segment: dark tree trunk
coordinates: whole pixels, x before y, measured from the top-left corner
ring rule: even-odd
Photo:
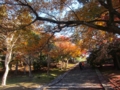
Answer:
[[[16,75],[18,71],[18,61],[16,61],[15,73]]]
[[[51,74],[50,73],[50,55],[48,55],[47,64],[47,69],[48,67],[47,71],[47,75]]]
[[[113,59],[114,68],[116,68],[117,70],[118,66],[116,56],[116,50],[113,50],[109,53],[112,55]]]
[[[29,66],[29,77],[32,77],[32,73],[31,64],[32,63],[30,59],[29,63],[28,68]]]
[[[116,59],[117,65],[117,69],[120,69],[120,57],[117,53],[116,55]]]

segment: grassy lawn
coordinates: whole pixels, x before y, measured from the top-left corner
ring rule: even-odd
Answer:
[[[35,72],[33,72],[33,77],[31,77],[31,78],[26,75],[21,74],[19,75],[11,74],[10,72],[10,76],[9,74],[7,81],[7,85],[5,86],[0,86],[0,90],[33,90],[38,87],[45,84],[49,83],[50,81],[54,79],[61,74],[65,72],[65,70],[60,70],[57,68],[52,68],[50,71],[50,75],[47,75],[46,72],[47,71],[45,71],[41,73],[41,71]],[[67,70],[68,70],[75,65],[73,64],[69,64]],[[1,84],[1,79],[0,82]]]
[[[82,62],[86,61],[86,58],[84,57],[77,57],[76,60],[80,62]]]

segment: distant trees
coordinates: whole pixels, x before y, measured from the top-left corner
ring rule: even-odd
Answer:
[[[58,58],[58,56],[61,62],[62,60],[61,69],[63,68],[62,64],[63,65],[65,61],[66,63],[65,70],[67,67],[68,61],[72,58],[74,58],[80,55],[81,55],[81,49],[70,41],[70,38],[67,38],[63,36],[62,36],[58,38],[56,38],[55,43],[55,48],[52,50],[55,50],[51,53],[56,55],[53,55],[53,56]]]

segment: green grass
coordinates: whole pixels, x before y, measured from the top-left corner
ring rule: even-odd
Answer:
[[[65,72],[65,70],[61,70],[57,68],[54,68],[50,70],[50,75],[46,75],[48,74],[45,72],[40,73],[42,72],[40,71],[39,71],[35,73],[33,71],[33,77],[29,77],[26,75],[15,75],[13,74],[14,75],[9,75],[7,81],[7,85],[5,86],[0,86],[0,90],[33,90],[39,86],[46,84],[47,84],[53,80],[54,79],[61,74]],[[70,64],[69,63],[68,68],[67,70],[72,67],[74,66],[74,64]],[[1,84],[1,79],[0,82]]]
[[[86,58],[84,57],[77,57],[76,60],[80,62],[86,61]]]

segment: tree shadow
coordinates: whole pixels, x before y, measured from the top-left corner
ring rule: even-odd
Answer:
[[[112,83],[112,86],[113,88],[120,87],[120,70],[119,70],[113,67],[115,66],[112,65],[104,65],[102,69],[99,68],[99,69],[102,73],[106,79]],[[119,89],[114,89],[117,90]]]
[[[1,90],[35,90],[37,88],[33,87],[31,88],[22,86],[18,84],[15,86],[8,86],[10,87],[2,86],[1,87],[0,86]]]

